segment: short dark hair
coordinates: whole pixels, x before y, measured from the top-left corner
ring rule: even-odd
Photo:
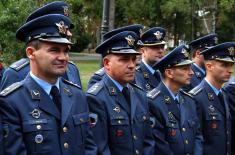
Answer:
[[[35,48],[36,50],[40,49],[41,45],[41,41],[37,39],[35,40],[33,40],[26,44],[28,45],[26,45],[27,47],[31,46]]]

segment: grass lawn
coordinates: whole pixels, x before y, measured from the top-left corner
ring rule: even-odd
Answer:
[[[87,85],[88,81],[93,73],[97,71],[100,67],[100,61],[98,60],[78,60],[80,61],[76,63],[78,67],[80,72],[80,76],[82,84],[83,90],[86,91],[87,89]]]

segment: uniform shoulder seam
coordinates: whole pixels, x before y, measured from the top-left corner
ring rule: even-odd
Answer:
[[[147,97],[148,97],[152,99],[156,98],[160,93],[161,91],[156,88],[154,88],[154,89],[147,93]]]
[[[14,63],[10,65],[10,69],[11,68],[17,71],[21,70],[23,68],[29,64],[29,60],[27,59],[25,59],[20,61],[14,62]]]
[[[198,94],[198,93],[202,91],[202,88],[198,87],[196,87],[190,91],[189,94],[194,95],[194,96]]]
[[[82,89],[80,85],[74,83],[65,79],[62,79],[64,83],[65,82],[67,84],[74,86],[80,89]]]
[[[6,96],[10,94],[22,86],[24,84],[21,82],[18,82],[14,83],[6,88],[0,92],[0,96]]]
[[[87,93],[95,95],[97,95],[103,87],[103,86],[102,82],[98,82],[96,83],[90,87],[87,91]]]

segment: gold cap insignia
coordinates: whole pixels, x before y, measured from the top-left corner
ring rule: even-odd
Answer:
[[[154,34],[159,41],[162,37],[163,32],[162,34],[160,31],[156,31]]]
[[[64,11],[63,9],[64,13],[64,15],[68,17],[69,15],[69,10],[68,6],[63,6]]]
[[[230,47],[229,49],[228,47],[229,54],[230,56],[234,56],[234,51],[235,53],[234,47]]]
[[[133,46],[135,41],[135,39],[130,35],[127,35],[129,36],[125,37],[126,41],[127,39],[128,45]]]
[[[65,25],[63,21],[58,22],[60,23],[56,23],[56,25],[58,28],[60,34],[66,34],[67,32],[67,28],[69,27],[65,26]]]

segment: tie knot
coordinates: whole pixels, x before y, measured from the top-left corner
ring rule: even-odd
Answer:
[[[52,86],[50,93],[53,97],[59,97],[60,95],[58,88],[56,86]]]

